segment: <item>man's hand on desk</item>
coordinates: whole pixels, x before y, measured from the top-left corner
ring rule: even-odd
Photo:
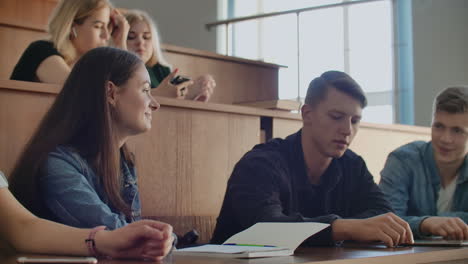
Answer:
[[[461,219],[457,217],[429,217],[422,221],[420,225],[420,229],[422,233],[441,236],[447,239],[464,240],[468,240],[468,225]]]
[[[414,243],[413,236],[409,224],[399,217],[392,213],[387,213],[385,214],[376,216],[371,218],[363,219],[337,219],[332,223],[333,237],[335,241],[351,240],[360,241],[382,241],[389,247],[394,247],[402,243]]]

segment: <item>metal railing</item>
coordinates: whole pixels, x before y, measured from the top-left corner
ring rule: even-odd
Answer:
[[[226,33],[226,55],[230,55],[229,52],[230,37],[229,26],[232,24],[252,20],[258,20],[263,18],[272,17],[290,14],[296,14],[296,34],[297,38],[296,42],[297,54],[297,76],[298,80],[297,95],[298,93],[297,100],[299,102],[301,98],[300,93],[300,54],[301,56],[300,47],[300,14],[304,12],[340,7],[344,7],[354,5],[369,3],[372,2],[387,1],[389,0],[342,0],[343,2],[339,3],[322,5],[305,8],[289,10],[287,11],[274,12],[255,15],[235,18],[222,20],[217,21],[205,24],[206,30],[211,30],[212,28],[224,25]],[[349,71],[349,56],[345,53],[345,71]],[[344,32],[345,36],[347,36],[348,32]]]

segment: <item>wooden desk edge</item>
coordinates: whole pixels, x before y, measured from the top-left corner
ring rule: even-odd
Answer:
[[[436,250],[427,252],[415,253],[409,253],[371,257],[365,257],[342,259],[334,259],[302,262],[298,261],[287,261],[283,263],[320,264],[360,264],[364,263],[369,264],[384,264],[407,263],[426,263],[443,262],[468,259],[468,248],[464,248],[450,249],[448,248],[443,250]],[[205,257],[193,262],[194,263],[201,263],[205,261],[208,263],[228,263],[229,259],[237,263],[248,263],[252,260],[247,259],[243,260],[239,259],[235,260],[231,259]],[[36,256],[58,258],[66,256],[29,254],[19,253],[15,255],[8,256],[9,263],[13,264],[17,257],[23,256],[38,257]],[[192,263],[192,261],[176,260],[169,263]],[[104,263],[120,263],[122,260],[108,260]],[[271,260],[271,263],[279,263],[279,259],[272,258],[262,260]],[[128,263],[145,263],[144,261],[132,260]],[[260,263],[269,263],[268,261]]]
[[[173,107],[193,109],[238,114],[258,116],[280,117],[283,118],[300,120],[300,115],[297,114],[280,111],[261,109],[251,107],[239,106],[227,104],[213,103],[205,103],[193,101],[176,99],[156,96],[156,100],[163,106],[169,106]],[[0,89],[17,90],[15,91],[49,94],[53,94],[57,95],[60,91],[61,87],[60,85],[40,83],[9,80],[0,80]]]
[[[288,66],[256,60],[247,59],[243,58],[225,55],[220,54],[208,51],[200,50],[189,48],[168,44],[161,44],[161,48],[167,52],[183,54],[209,58],[213,59],[222,60],[240,63],[256,65],[265,67],[278,69],[279,68],[287,68]]]
[[[360,264],[364,263],[369,264],[384,264],[407,263],[429,263],[450,261],[468,259],[468,248],[464,247],[460,248],[455,248],[453,249],[449,248],[442,250],[437,250],[428,252],[412,253],[397,254],[393,255],[370,257],[359,258],[345,259],[340,259],[320,261],[305,262],[301,264]]]
[[[163,106],[167,106],[180,108],[202,110],[217,112],[256,116],[268,117],[301,121],[301,117],[300,113],[293,113],[282,111],[263,109],[251,107],[216,103],[206,103],[162,97],[156,97],[157,101]],[[27,92],[50,94],[58,94],[61,88],[60,85],[40,83],[9,80],[0,80],[0,89],[6,89]],[[426,135],[430,133],[430,128],[426,127],[397,124],[377,124],[364,122],[360,124],[362,128],[406,132]]]

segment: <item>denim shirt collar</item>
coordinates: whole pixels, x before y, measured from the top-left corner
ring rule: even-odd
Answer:
[[[424,152],[425,159],[422,160],[428,160],[428,164],[430,169],[431,180],[433,187],[437,187],[437,191],[440,187],[440,176],[436,161],[435,161],[433,149],[432,142],[428,142],[426,145]],[[464,161],[459,170],[459,175],[457,179],[457,185],[462,183],[468,181],[468,155],[466,155]]]
[[[126,219],[130,222],[136,221],[141,219],[141,205],[140,201],[135,168],[128,165],[128,164],[125,160],[123,155],[121,155],[121,168],[123,184],[122,185],[122,196],[125,202],[131,207],[132,215],[131,219]]]
[[[439,171],[437,166],[435,160],[433,152],[432,143],[428,142],[425,147],[424,152],[424,156],[422,160],[427,160],[428,164],[429,171],[431,183],[434,190],[438,190],[440,187],[440,180]]]

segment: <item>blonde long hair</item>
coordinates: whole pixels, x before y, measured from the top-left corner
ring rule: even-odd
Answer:
[[[108,7],[112,8],[112,3],[108,0],[61,0],[57,5],[50,18],[48,25],[48,32],[50,35],[50,39],[53,43],[55,47],[64,58],[68,65],[78,58],[77,52],[70,39],[71,31],[73,23],[80,25],[95,11],[105,7]]]
[[[145,22],[149,27],[151,32],[153,51],[151,56],[149,60],[144,63],[148,66],[153,66],[157,63],[167,67],[171,68],[171,66],[164,57],[162,53],[159,34],[158,33],[157,27],[155,23],[147,13],[141,10],[134,9],[132,10],[127,10],[123,13],[128,22],[131,27],[133,23],[141,22]]]

